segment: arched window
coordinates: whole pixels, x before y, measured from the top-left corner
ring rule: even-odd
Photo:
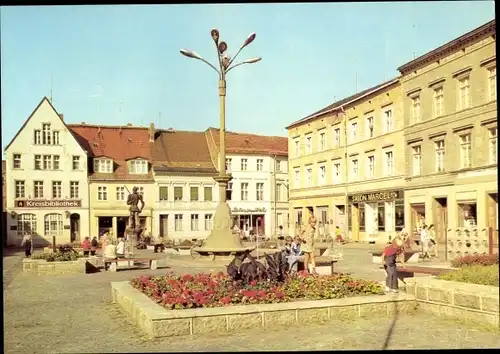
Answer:
[[[19,214],[18,216],[18,220],[17,231],[18,235],[22,235],[25,233],[29,233],[31,234],[36,233],[37,227],[36,221],[36,216],[35,214],[31,214],[25,213],[27,214]]]
[[[54,214],[47,214],[45,215],[44,226],[44,231],[45,235],[58,235],[62,234],[63,230],[63,217],[61,214],[57,214],[53,213]]]

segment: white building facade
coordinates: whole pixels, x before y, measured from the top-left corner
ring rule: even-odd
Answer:
[[[226,163],[227,172],[231,174],[233,178],[228,187],[228,204],[240,230],[247,228],[254,234],[264,235],[270,237],[278,234],[278,228],[281,224],[287,234],[288,212],[288,186],[287,163],[286,157],[246,154],[227,154]]]
[[[23,125],[5,150],[6,170],[7,222],[7,244],[12,245],[20,245],[24,233],[31,233],[34,245],[48,245],[55,238],[57,244],[68,243],[72,241],[80,241],[81,237],[89,234],[89,194],[87,166],[87,154],[64,123],[63,116],[58,113],[47,98],[44,98]]]

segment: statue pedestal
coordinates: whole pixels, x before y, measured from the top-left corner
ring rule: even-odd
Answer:
[[[137,244],[138,236],[139,235],[141,230],[127,228],[125,232],[126,237],[125,248],[125,254],[127,258],[131,258],[134,257],[135,253],[135,249]]]

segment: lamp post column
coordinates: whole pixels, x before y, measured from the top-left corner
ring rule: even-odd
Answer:
[[[219,175],[217,181],[219,184],[219,199],[220,203],[227,203],[226,197],[227,183],[231,180],[231,176],[227,174],[226,169],[226,147],[225,140],[226,134],[225,115],[226,82],[224,77],[219,82],[219,89],[220,111],[220,123],[219,140],[220,138],[219,147],[220,145],[219,154]]]

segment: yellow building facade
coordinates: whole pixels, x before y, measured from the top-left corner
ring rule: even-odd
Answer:
[[[479,233],[488,232],[488,227],[498,230],[497,108],[496,93],[495,20],[484,25],[400,67],[405,117],[405,150],[406,157],[405,176],[405,223],[413,231],[423,224],[435,224],[439,242],[444,242],[462,227],[476,227]]]
[[[306,215],[306,207],[312,207],[319,220],[318,234],[333,234],[336,226],[356,241],[386,242],[389,236],[393,235],[404,227],[404,119],[400,81],[396,78],[335,103],[287,127],[289,135],[290,216],[296,234]]]

